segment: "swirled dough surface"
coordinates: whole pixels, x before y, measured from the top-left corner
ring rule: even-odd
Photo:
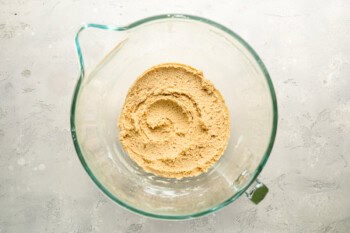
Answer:
[[[143,73],[135,82],[128,92],[122,111],[119,117],[120,140],[124,149],[135,162],[146,171],[162,177],[179,178],[195,176],[207,171],[219,159],[226,149],[230,133],[230,126],[228,109],[222,96],[212,83],[204,78],[201,71],[186,65],[174,63],[165,63],[153,67]]]

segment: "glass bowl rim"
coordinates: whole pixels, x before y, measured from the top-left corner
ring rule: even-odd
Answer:
[[[71,133],[76,152],[82,165],[90,177],[103,193],[115,202],[129,210],[148,217],[152,217],[162,219],[177,220],[193,218],[205,215],[221,209],[234,201],[243,194],[246,190],[255,180],[261,172],[267,161],[272,150],[276,135],[278,120],[278,114],[276,94],[269,74],[264,64],[260,58],[250,45],[237,34],[230,29],[220,24],[205,18],[197,16],[184,14],[163,14],[149,17],[136,21],[128,25],[119,27],[99,24],[86,24],[81,27],[76,34],[75,39],[75,43],[80,64],[80,75],[75,88],[72,101],[70,119]],[[116,31],[123,31],[131,29],[152,21],[161,20],[164,19],[180,19],[198,21],[207,24],[223,31],[230,35],[245,47],[251,54],[259,66],[265,77],[269,88],[273,111],[273,123],[268,146],[258,166],[252,174],[249,180],[244,187],[243,187],[231,197],[219,204],[209,209],[195,213],[183,215],[164,215],[143,211],[128,204],[119,199],[110,192],[103,185],[95,176],[93,172],[89,167],[80,148],[76,132],[75,121],[75,112],[77,100],[85,69],[84,68],[83,54],[79,42],[79,36],[82,31],[87,28],[93,28]]]

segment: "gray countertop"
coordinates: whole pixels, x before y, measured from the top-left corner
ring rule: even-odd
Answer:
[[[246,1],[217,0],[193,1],[144,1],[110,0],[106,1],[88,0],[60,1],[26,0],[0,0],[0,232],[115,232],[141,233],[148,232],[270,232],[349,232],[350,226],[350,2],[346,0]],[[174,12],[185,13],[206,17],[227,26],[247,40],[263,59],[270,73],[276,89],[280,116],[277,137],[272,154],[260,177],[271,190],[264,201],[256,206],[243,197],[219,212],[198,219],[178,222],[170,222],[146,218],[127,211],[114,203],[99,191],[85,172],[76,155],[70,135],[69,118],[72,93],[79,74],[79,69],[73,41],[76,32],[82,24],[90,22],[123,25],[148,16]]]

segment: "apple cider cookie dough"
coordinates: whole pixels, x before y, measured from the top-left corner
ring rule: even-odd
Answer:
[[[212,83],[204,78],[201,71],[186,65],[174,63],[165,63],[153,67],[143,73],[135,82],[128,92],[122,111],[119,117],[120,140],[124,149],[135,162],[146,171],[162,177],[171,178],[180,178],[195,176],[207,171],[223,154],[227,146],[230,134],[230,126],[228,109],[222,96]]]

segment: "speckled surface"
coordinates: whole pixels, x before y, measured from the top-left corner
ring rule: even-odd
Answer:
[[[346,0],[278,1],[233,1],[229,0],[179,1],[105,1],[90,0],[84,1],[0,0],[0,232],[115,232],[139,233],[150,232],[300,232],[349,232],[350,226],[350,48],[350,2]],[[280,115],[277,139],[270,159],[260,178],[269,186],[270,192],[263,202],[256,207],[244,197],[217,213],[194,220],[178,222],[170,222],[151,219],[134,214],[116,205],[98,190],[83,169],[75,153],[69,130],[69,113],[72,94],[79,72],[73,40],[75,33],[82,24],[89,22],[123,25],[144,17],[169,12],[180,12],[206,17],[228,26],[248,41],[256,50],[268,68],[276,88]]]

